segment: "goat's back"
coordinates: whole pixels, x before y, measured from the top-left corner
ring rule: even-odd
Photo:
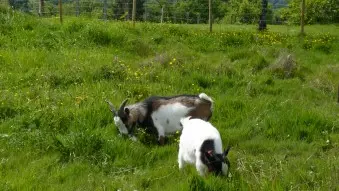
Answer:
[[[217,153],[222,153],[222,146],[220,134],[218,130],[210,123],[206,121],[199,119],[190,119],[190,117],[189,117],[181,119],[181,123],[183,127],[182,135],[180,137],[180,146],[183,147],[191,147],[191,149],[195,149],[200,148],[204,141],[207,140],[214,140],[215,144],[215,148]]]

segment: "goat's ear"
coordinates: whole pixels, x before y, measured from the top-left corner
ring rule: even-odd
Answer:
[[[127,116],[129,115],[130,111],[128,108],[124,108],[124,111]]]
[[[223,154],[223,158],[227,157],[228,154],[231,147],[232,146],[228,146],[225,150]]]
[[[213,161],[213,160],[215,157],[214,152],[211,150],[209,151],[204,152],[205,158],[206,156],[207,161]]]

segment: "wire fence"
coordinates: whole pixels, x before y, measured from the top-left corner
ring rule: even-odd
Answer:
[[[212,24],[257,24],[264,21],[266,23],[272,25],[301,25],[300,18],[290,21],[281,16],[281,10],[288,7],[288,3],[279,3],[282,1],[269,1],[267,8],[263,8],[262,4],[250,5],[248,11],[247,9],[239,13],[232,11],[231,5],[226,2],[214,0],[212,2],[211,9],[209,9],[209,2],[206,0],[203,1],[199,0],[190,1],[170,0],[165,1],[159,0],[0,0],[0,5],[4,5],[8,7],[42,17],[60,17],[61,22],[63,17],[88,17],[97,19],[110,20],[148,22],[163,23],[192,24],[208,24],[210,19]],[[302,14],[302,9],[298,9],[296,14],[299,18]],[[135,16],[133,19],[133,2],[135,2]],[[265,11],[265,17],[261,16],[263,11]],[[209,15],[211,10],[211,16]]]
[[[208,17],[209,12],[208,1],[205,4],[192,7],[192,4],[184,4],[177,1],[172,1],[164,3],[160,1],[153,1],[137,0],[136,15],[136,21],[160,22],[197,24],[208,23],[209,18]],[[133,4],[132,0],[62,0],[62,12],[63,16],[84,16],[107,20],[132,20],[132,10]],[[1,4],[11,6],[16,9],[36,15],[47,17],[59,17],[60,13],[59,0],[0,0]],[[212,15],[214,22],[236,23],[238,22],[247,23],[254,23],[259,21],[259,13],[244,13],[240,15],[222,10],[216,6],[212,5],[213,14]],[[282,24],[282,22],[271,14],[266,21],[272,24]],[[285,4],[274,4],[271,9],[273,10],[288,6]]]

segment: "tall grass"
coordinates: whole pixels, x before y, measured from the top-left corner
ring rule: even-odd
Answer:
[[[338,35],[330,33],[310,33],[301,40],[296,34],[271,30],[262,34],[252,30],[223,29],[210,34],[206,31],[180,25],[139,23],[134,28],[128,23],[95,21],[78,18],[66,20],[63,26],[50,19],[40,19],[0,9],[0,85],[1,89],[0,106],[0,190],[7,190],[151,190],[334,190],[339,188],[337,182],[339,175],[338,145],[339,139],[339,109],[336,100],[339,77]],[[119,136],[105,101],[107,97],[117,106],[127,96],[132,102],[141,100],[151,95],[168,95],[205,92],[215,100],[215,110],[211,121],[219,130],[225,145],[232,145],[230,156],[232,176],[227,178],[209,176],[204,178],[199,177],[193,166],[179,171],[177,165],[178,144],[175,137],[170,137],[168,145],[161,147],[157,146],[154,139],[138,131],[140,140],[136,142]],[[334,26],[325,26],[333,30]]]

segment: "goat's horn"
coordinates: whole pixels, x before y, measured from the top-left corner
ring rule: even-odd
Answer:
[[[105,101],[108,103],[111,111],[114,115],[117,115],[117,111],[115,109],[113,105],[110,101],[106,99]]]
[[[223,155],[223,157],[226,157],[228,154],[231,147],[232,146],[228,146],[224,152]]]
[[[120,106],[119,111],[119,113],[123,113],[124,112],[124,108],[128,100],[129,99],[125,99]]]

